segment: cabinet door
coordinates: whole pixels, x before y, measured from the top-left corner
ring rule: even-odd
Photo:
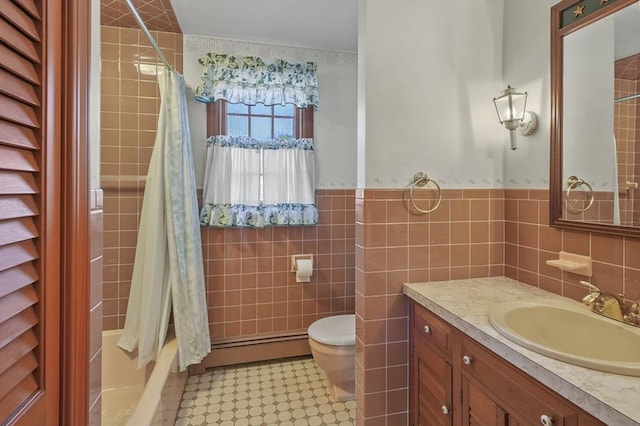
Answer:
[[[473,393],[474,386],[483,390],[487,397],[497,405],[501,406],[508,415],[506,424],[513,425],[542,425],[541,420],[543,416],[553,421],[556,426],[576,426],[578,422],[577,410],[562,399],[550,393],[544,388],[535,383],[509,364],[466,338],[462,343],[463,362],[461,362],[463,382],[469,382],[468,386],[463,386],[463,413],[470,403]],[[500,420],[496,423],[486,423],[485,426],[505,424]]]
[[[414,385],[413,398],[413,425],[418,426],[447,426],[452,425],[453,414],[452,403],[452,367],[443,355],[434,348],[423,341],[422,337],[414,337],[413,364],[413,381]]]
[[[497,404],[486,392],[482,387],[463,377],[463,385],[462,415],[463,419],[462,426],[500,426],[513,425],[508,420],[508,416],[504,409]]]

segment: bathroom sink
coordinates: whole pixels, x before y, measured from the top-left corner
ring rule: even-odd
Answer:
[[[603,317],[592,312],[583,304],[570,300],[544,299],[510,301],[495,305],[490,312],[489,321],[498,332],[508,339],[531,350],[556,359],[577,365],[607,372],[640,377],[640,329]]]

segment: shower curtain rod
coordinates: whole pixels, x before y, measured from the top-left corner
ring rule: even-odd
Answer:
[[[620,98],[614,99],[614,103],[616,103],[624,101],[633,99],[640,98],[640,93],[636,93],[638,94],[634,94],[626,96]]]
[[[174,69],[168,61],[153,37],[146,26],[144,22],[130,0],[124,0],[138,24],[149,40],[152,46],[162,61],[169,69]]]

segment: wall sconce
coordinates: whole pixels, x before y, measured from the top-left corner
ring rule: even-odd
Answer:
[[[505,128],[509,130],[510,134],[510,142],[512,151],[517,149],[517,144],[515,130],[518,129],[518,133],[524,136],[530,135],[534,133],[537,127],[537,115],[532,112],[526,111],[526,103],[528,92],[519,92],[509,85],[498,98],[492,98],[498,115],[500,124],[504,124]]]

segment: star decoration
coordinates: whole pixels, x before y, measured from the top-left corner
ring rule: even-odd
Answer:
[[[579,5],[575,8],[577,9],[573,12],[576,18],[583,14],[584,12],[584,5]]]

